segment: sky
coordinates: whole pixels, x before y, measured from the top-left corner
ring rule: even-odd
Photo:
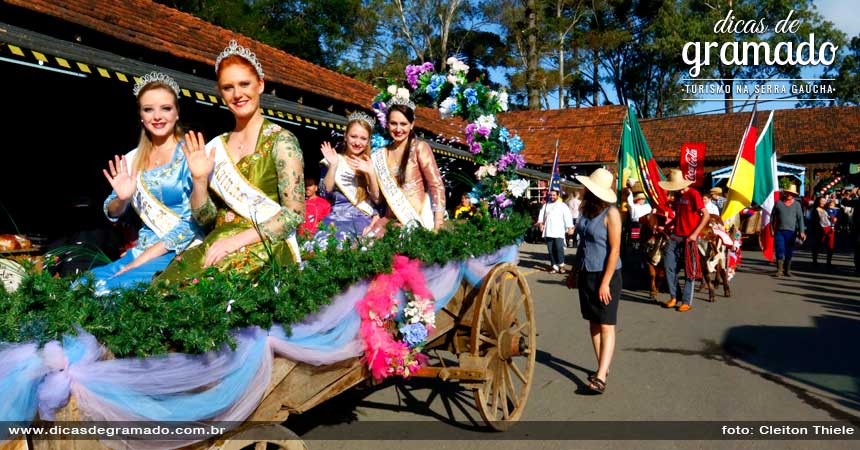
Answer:
[[[860,15],[856,11],[860,4],[860,0],[815,0],[813,4],[820,15],[826,20],[833,22],[837,28],[844,32],[849,38],[860,35]],[[693,113],[721,112],[722,103],[718,101],[697,102],[693,109]],[[796,101],[792,99],[785,99],[785,101],[763,103],[759,105],[759,109],[787,109],[794,108]],[[801,77],[806,78],[817,78],[821,76],[822,67],[809,66],[803,69]],[[490,70],[491,80],[506,86],[505,70]],[[558,104],[558,96],[553,94],[550,98],[550,104],[554,109]],[[735,95],[736,105],[744,102],[744,95]],[[699,96],[703,98],[721,99],[722,95]],[[788,86],[788,83],[776,83],[777,85]],[[772,95],[769,97],[783,97],[786,95]],[[745,110],[751,110],[751,101]],[[607,92],[612,92],[612,89],[607,89]],[[774,22],[779,19],[773,18]]]

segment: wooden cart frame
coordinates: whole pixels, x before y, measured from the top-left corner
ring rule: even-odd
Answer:
[[[456,356],[456,362],[452,363],[441,357],[434,360],[440,363],[419,370],[413,377],[437,378],[449,382],[458,382],[462,387],[472,390],[476,406],[484,421],[495,430],[506,430],[520,419],[525,408],[532,383],[537,345],[533,300],[525,278],[514,264],[504,263],[494,266],[484,278],[479,289],[463,281],[448,304],[436,314],[436,330],[429,338],[425,350],[431,354],[446,351]],[[278,357],[274,359],[271,381],[260,404],[247,421],[283,422],[292,414],[301,414],[362,382],[371,381],[371,373],[361,358],[354,358],[331,365],[315,366]],[[270,448],[303,449],[305,444],[283,425],[266,425],[241,426],[218,438],[193,445],[188,448],[229,450]],[[96,441],[69,441],[35,440],[34,447],[40,449],[76,449],[104,448]],[[77,420],[78,413],[73,397],[69,404],[57,413],[56,420]],[[281,436],[277,439],[258,440],[253,437],[262,436]]]

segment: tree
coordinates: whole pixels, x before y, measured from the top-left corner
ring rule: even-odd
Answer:
[[[565,62],[569,58],[567,50],[570,46],[581,20],[589,11],[584,0],[556,0],[546,4],[549,10],[544,14],[546,18],[545,23],[546,28],[545,32],[553,38],[555,58],[558,69],[557,81],[558,97],[558,109],[567,107],[565,87],[568,78],[573,78],[565,72]],[[577,52],[574,48],[569,54],[576,57]],[[576,61],[572,69],[575,74],[578,65]]]
[[[826,80],[817,82],[819,86],[831,85],[834,92],[830,97],[835,98],[835,105],[860,105],[860,35],[852,38],[847,48],[839,56],[836,62],[825,70],[823,78],[833,78],[833,81]],[[798,104],[798,106],[818,106],[821,102],[807,100]],[[815,94],[807,94],[803,96],[808,98],[819,97]]]
[[[772,50],[780,42],[791,42],[795,49],[802,42],[808,39],[809,34],[814,33],[818,42],[829,41],[841,46],[845,41],[845,34],[834,28],[832,23],[825,21],[815,10],[812,0],[726,0],[722,1],[704,0],[689,0],[688,14],[696,20],[702,20],[712,25],[704,37],[721,45],[728,42],[764,42],[769,44]],[[737,79],[757,79],[759,84],[781,78],[799,78],[801,67],[789,65],[767,65],[763,63],[758,64],[740,65],[715,64],[711,67],[710,75],[720,78],[727,86],[724,105],[726,113],[734,110],[734,87]],[[728,16],[737,20],[752,20],[763,19],[770,32],[762,34],[755,34],[740,32],[717,33],[712,26]],[[785,18],[792,11],[792,20],[798,20],[800,25],[796,33],[773,33],[774,27],[777,21]],[[710,55],[711,61],[720,61],[719,47],[711,50]]]
[[[189,13],[209,22],[240,33],[314,63],[330,67],[335,66],[343,53],[357,41],[367,37],[367,31],[362,20],[344,20],[344,18],[359,18],[364,16],[362,0],[257,0],[253,1],[239,0],[161,0],[164,4]]]

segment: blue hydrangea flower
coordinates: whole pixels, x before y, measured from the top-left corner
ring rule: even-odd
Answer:
[[[509,148],[511,152],[515,153],[519,153],[524,147],[524,145],[518,135],[508,138],[507,143]]]
[[[425,89],[426,93],[432,97],[435,101],[437,99],[440,93],[441,89],[447,81],[445,76],[436,74],[432,76],[429,83]]]
[[[467,88],[464,92],[464,97],[466,98],[467,102],[467,106],[471,107],[472,106],[478,103],[477,93],[475,89],[471,88]]]
[[[423,343],[427,339],[428,335],[425,325],[418,323],[402,326],[399,330],[403,338],[403,340],[411,349]]]
[[[387,139],[381,135],[378,134],[374,134],[371,139],[371,149],[374,149],[386,147],[389,143]]]
[[[502,143],[507,142],[508,138],[510,137],[510,133],[508,129],[504,127],[501,127],[499,131],[499,139]]]

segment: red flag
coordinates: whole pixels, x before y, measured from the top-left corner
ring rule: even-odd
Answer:
[[[685,179],[693,182],[693,186],[698,187],[702,186],[704,179],[704,165],[706,144],[701,142],[694,142],[690,143],[684,143],[681,148],[681,158],[680,167]]]

